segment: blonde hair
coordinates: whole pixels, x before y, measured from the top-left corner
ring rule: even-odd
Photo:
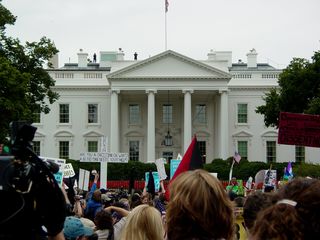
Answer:
[[[203,238],[208,239],[218,239],[222,238],[227,239],[233,239],[234,235],[234,225],[233,206],[219,180],[204,170],[196,170],[194,171],[184,172],[175,179],[170,186],[170,199],[167,210],[167,229],[168,239],[172,240],[179,239],[199,239]]]
[[[164,229],[162,223],[162,219],[159,211],[155,208],[146,204],[142,204],[134,208],[130,213],[127,218],[126,223],[121,235],[121,240],[163,240],[164,236]]]

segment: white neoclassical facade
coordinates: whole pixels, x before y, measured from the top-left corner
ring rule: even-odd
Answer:
[[[78,52],[78,63],[66,63],[62,68],[58,68],[57,56],[52,60],[54,68],[48,69],[49,74],[57,82],[54,88],[60,95],[59,100],[51,105],[51,111],[48,115],[41,114],[34,125],[38,128],[34,141],[34,150],[42,156],[79,159],[79,152],[100,151],[100,136],[107,136],[111,152],[128,152],[131,160],[147,162],[163,157],[170,159],[184,153],[194,135],[196,134],[203,160],[209,163],[216,158],[226,159],[238,151],[242,157],[252,161],[276,162],[291,161],[319,162],[320,150],[313,148],[277,144],[277,129],[264,127],[263,115],[255,113],[256,107],[263,104],[264,93],[277,86],[277,81],[280,71],[266,63],[257,63],[257,53],[253,48],[247,55],[247,61],[232,62],[232,53],[228,51],[210,51],[206,60],[196,60],[169,50],[144,60],[125,60],[123,51],[101,52],[99,61],[88,62],[88,53]]]

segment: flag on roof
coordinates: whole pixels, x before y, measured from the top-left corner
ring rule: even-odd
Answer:
[[[178,167],[170,181],[168,185],[169,186],[179,174],[184,173],[182,172],[198,169],[203,168],[203,164],[202,159],[198,145],[196,136],[194,136],[194,137],[183,157]],[[169,200],[169,198],[170,194],[168,188],[165,193],[166,195],[166,199]]]
[[[240,155],[236,150],[235,153],[233,157],[236,162],[239,163],[241,159],[241,156]]]

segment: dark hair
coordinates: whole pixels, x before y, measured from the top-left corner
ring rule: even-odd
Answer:
[[[243,208],[243,215],[244,221],[246,228],[250,231],[253,226],[260,211],[266,208],[272,204],[272,195],[268,193],[264,193],[260,191],[258,191],[251,193],[246,199]]]
[[[296,240],[305,239],[319,239],[320,235],[320,180],[303,178],[299,178],[291,181],[277,192],[275,196],[276,202],[271,206],[263,211],[258,218],[254,227],[253,226],[252,234],[254,239],[298,239]]]
[[[108,229],[113,232],[113,220],[111,214],[109,212],[102,210],[98,212],[97,213],[94,219],[94,222],[97,228],[97,229],[101,230]]]

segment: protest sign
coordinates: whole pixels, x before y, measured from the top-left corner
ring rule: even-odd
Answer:
[[[160,181],[163,180],[164,180],[168,177],[167,176],[165,169],[164,164],[166,161],[166,159],[164,158],[158,158],[160,159],[156,159],[155,162],[159,176]]]
[[[172,159],[171,158],[170,165],[170,179],[172,178],[179,165],[181,161],[182,160]]]
[[[59,166],[59,170],[58,172],[53,174],[58,184],[62,187],[63,180],[64,174],[64,169],[66,160],[65,159],[61,159],[48,157],[38,157],[44,161],[51,162],[58,165]]]
[[[154,180],[155,188],[155,192],[159,192],[160,188],[160,181],[158,172],[152,172],[152,173]],[[149,172],[146,172],[145,175],[145,180],[147,184],[149,180]]]
[[[75,173],[73,167],[71,163],[67,163],[69,164],[65,164],[64,169],[64,178],[71,177],[75,176]]]
[[[88,191],[89,182],[90,172],[84,169],[79,169],[79,179],[78,188],[85,191]]]

